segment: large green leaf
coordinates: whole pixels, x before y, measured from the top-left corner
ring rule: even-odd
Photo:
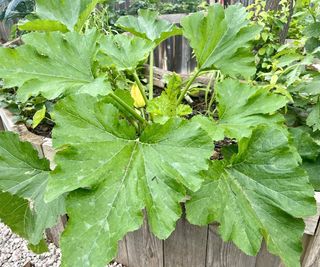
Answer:
[[[69,30],[70,31],[80,31],[91,12],[99,2],[102,2],[102,0],[56,0],[52,1],[44,0],[36,0],[36,14],[39,19],[27,22],[19,26],[21,30],[38,31],[60,31],[64,32]]]
[[[143,39],[137,37],[124,35],[118,35],[112,36],[110,35],[101,40],[101,50],[105,56],[99,56],[100,63],[105,66],[115,66],[119,70],[127,70],[134,71],[138,65],[147,59],[149,54],[152,49],[152,43]]]
[[[214,69],[221,70],[223,74],[233,75],[231,76],[241,75],[246,78],[251,76],[256,72],[254,59],[249,42],[255,38],[259,33],[261,28],[256,25],[249,25],[245,8],[239,5],[232,5],[225,9],[219,4],[214,4],[208,8],[208,13],[198,12],[190,15],[183,19],[181,23],[184,35],[189,39],[191,46],[194,50],[195,55],[197,59],[199,70],[209,70]]]
[[[31,96],[35,96],[40,94],[49,99],[53,99],[63,94],[67,94],[72,92],[87,93],[94,95],[101,94],[107,94],[109,89],[109,84],[105,83],[103,78],[95,78],[93,74],[93,61],[98,49],[97,44],[98,34],[93,32],[83,35],[76,33],[68,33],[64,35],[55,31],[54,33],[31,33],[23,36],[24,45],[16,49],[0,48],[0,77],[4,79],[5,85],[7,88],[19,86],[18,96],[21,101],[25,101]]]
[[[45,229],[53,226],[56,222],[58,216],[64,213],[64,201],[62,197],[49,203],[44,203],[44,193],[47,185],[49,173],[49,162],[45,159],[39,159],[37,152],[28,142],[20,142],[18,135],[10,132],[0,132],[0,190],[12,194],[13,196],[4,193],[0,196],[5,200],[12,199],[12,203],[0,206],[1,219],[24,237],[28,239],[30,243],[35,245],[39,243],[43,237],[43,233]],[[16,205],[17,211],[16,215],[9,213],[8,210],[12,205]]]
[[[169,22],[165,20],[158,19],[159,13],[155,11],[147,10],[138,10],[138,17],[132,16],[126,16],[120,17],[116,23],[116,27],[117,26],[137,36],[148,40],[154,43],[155,46],[159,45],[163,41],[171,36],[183,34],[182,33],[181,29],[173,25]]]
[[[219,118],[218,122],[206,118],[202,116],[193,118],[195,121],[199,122],[214,140],[222,140],[226,136],[230,138],[235,138],[239,140],[243,137],[249,137],[253,128],[262,124],[271,125],[282,124],[284,120],[282,116],[276,113],[276,111],[285,106],[288,101],[286,97],[269,91],[269,90],[262,87],[252,86],[248,84],[240,82],[236,80],[227,79],[222,82],[217,84],[215,89],[216,99],[218,103],[217,107]]]
[[[138,229],[142,223],[142,209],[146,208],[151,229],[159,238],[167,238],[174,229],[175,225],[181,214],[180,202],[185,198],[185,186],[191,190],[196,190],[200,188],[202,181],[199,171],[207,169],[207,160],[210,156],[212,151],[212,143],[210,139],[198,124],[173,118],[163,125],[158,124],[148,125],[138,138],[135,128],[129,125],[127,121],[121,118],[119,111],[112,105],[104,101],[96,102],[95,98],[86,95],[68,96],[56,106],[55,117],[57,125],[53,133],[54,146],[60,148],[55,160],[58,166],[50,180],[46,196],[49,201],[66,192],[78,189],[70,194],[67,200],[67,209],[70,220],[61,242],[64,266],[104,266],[116,256],[117,243],[127,232]]]
[[[249,255],[255,255],[259,250],[263,236],[270,252],[279,256],[288,267],[300,266],[300,256],[302,252],[301,242],[304,229],[303,217],[314,215],[316,211],[313,188],[309,184],[308,177],[303,169],[299,167],[299,154],[289,145],[286,131],[275,128],[261,126],[253,131],[251,138],[242,139],[239,143],[239,153],[233,156],[230,160],[212,161],[209,171],[204,173],[206,181],[199,191],[191,194],[191,199],[186,205],[187,218],[192,224],[203,225],[216,221],[220,223],[219,231],[225,241],[231,240],[241,249]]]

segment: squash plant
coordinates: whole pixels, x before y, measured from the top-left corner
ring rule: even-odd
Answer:
[[[284,124],[284,118],[279,111],[289,102],[286,96],[252,83],[249,79],[256,71],[251,42],[259,35],[261,27],[248,21],[245,9],[238,4],[224,9],[219,3],[209,7],[207,11],[192,14],[182,19],[181,28],[158,19],[156,12],[141,10],[138,17],[129,16],[118,19],[117,25],[132,34],[104,35],[94,29],[84,30],[86,19],[98,1],[80,0],[36,1],[37,18],[19,26],[25,30],[34,31],[23,36],[23,45],[14,49],[0,48],[0,75],[6,87],[18,87],[17,95],[24,102],[30,97],[40,95],[48,99],[61,98],[54,108],[53,118],[56,124],[53,131],[53,145],[57,152],[54,160],[57,167],[50,171],[48,160],[37,158],[37,153],[30,144],[23,142],[13,133],[0,133],[0,219],[28,241],[31,249],[40,252],[45,251],[44,230],[53,225],[59,215],[67,213],[69,220],[60,240],[63,266],[104,266],[116,256],[118,242],[129,232],[138,229],[143,223],[144,209],[151,231],[161,240],[169,237],[182,213],[181,203],[185,202],[187,218],[192,224],[203,225],[216,221],[220,223],[220,234],[225,241],[232,241],[248,255],[256,255],[264,238],[270,252],[279,256],[288,267],[298,266],[302,248],[301,241],[304,229],[302,218],[316,214],[314,191],[305,172],[300,166],[301,159]],[[153,94],[152,78],[147,88],[140,80],[137,70],[147,59],[157,45],[167,38],[181,33],[189,40],[198,63],[197,68],[186,82],[177,73],[166,77],[167,86],[160,96]],[[183,101],[198,76],[210,73],[216,75],[214,101],[216,108],[190,119],[191,107]],[[236,139],[238,146],[227,149],[222,161],[209,161],[216,142],[226,137]],[[114,71],[127,76],[129,80],[123,83],[114,82]]]

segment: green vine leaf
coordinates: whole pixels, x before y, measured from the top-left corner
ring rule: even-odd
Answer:
[[[0,190],[2,199],[1,203],[8,203],[5,205],[1,205],[0,208],[1,219],[20,235],[29,240],[31,244],[36,245],[42,240],[44,230],[54,225],[59,215],[64,214],[64,199],[61,197],[49,203],[44,203],[44,194],[47,184],[50,170],[49,163],[46,159],[39,159],[37,152],[29,143],[20,141],[18,135],[10,132],[0,132]],[[15,205],[18,211],[13,214],[7,211]]]
[[[278,110],[285,106],[288,101],[286,97],[272,92],[266,88],[254,86],[231,79],[227,79],[222,82],[218,83],[215,89],[216,99],[218,103],[217,107],[219,119],[217,122],[211,119],[203,117],[195,117],[193,120],[201,124],[204,128],[214,140],[223,140],[225,136],[231,138],[235,138],[239,140],[244,137],[247,137],[251,135],[252,129],[259,125],[274,125],[274,126],[283,124],[284,120],[283,116],[277,113]]]
[[[5,88],[19,87],[18,94],[19,101],[25,102],[29,97],[41,94],[48,99],[53,99],[63,94],[75,93],[87,93],[95,96],[99,94],[106,95],[111,88],[110,84],[106,83],[102,77],[95,78],[93,75],[93,62],[98,49],[97,41],[100,35],[93,31],[85,35],[81,35],[77,33],[68,33],[64,35],[58,32],[48,33],[31,33],[23,36],[23,42],[26,44],[16,49],[0,48],[0,77],[4,79]]]
[[[255,255],[260,249],[262,237],[266,240],[269,251],[279,256],[288,267],[300,267],[300,256],[302,252],[301,242],[304,229],[303,217],[314,215],[316,211],[313,188],[309,184],[308,177],[303,169],[298,166],[300,158],[296,151],[289,145],[286,131],[280,129],[261,126],[253,131],[251,138],[242,139],[239,143],[239,153],[233,156],[230,160],[216,161],[212,162],[209,170],[203,174],[206,181],[199,191],[191,194],[191,200],[187,202],[186,209],[188,219],[192,224],[203,225],[216,221],[220,223],[220,234],[225,241],[232,240],[241,250],[250,255]]]
[[[247,18],[247,14],[245,8],[239,5],[232,5],[225,9],[221,4],[214,4],[208,8],[208,13],[200,12],[194,13],[182,19],[183,34],[188,39],[197,59],[199,70],[221,70],[223,74],[234,76],[240,75],[246,78],[248,78],[256,72],[254,57],[251,48],[250,42],[260,33],[261,27],[257,25],[249,25],[250,21]]]
[[[104,100],[97,102],[95,98],[85,95],[75,95],[66,98],[57,104],[55,111],[55,117],[57,125],[53,133],[54,146],[60,149],[54,161],[59,165],[50,179],[46,195],[47,200],[51,200],[66,192],[72,191],[67,200],[67,209],[70,219],[66,230],[62,237],[61,244],[64,266],[104,266],[116,256],[118,240],[122,239],[126,233],[137,229],[142,225],[143,219],[142,209],[146,208],[149,224],[153,233],[161,239],[167,238],[175,228],[175,224],[181,215],[180,203],[185,197],[185,188],[195,191],[200,188],[202,181],[199,171],[208,169],[208,160],[212,152],[212,143],[210,139],[198,124],[178,119],[171,119],[163,125],[158,124],[148,125],[138,138],[135,128],[126,121],[115,107]],[[84,238],[87,242],[79,242]]]
[[[182,34],[182,30],[176,26],[165,20],[158,19],[159,13],[155,11],[147,10],[142,10],[142,9],[138,11],[138,17],[132,16],[126,16],[120,17],[116,23],[116,26],[121,28],[124,30],[144,39],[148,40],[154,43],[154,47],[158,46],[161,42],[168,38],[173,36]]]
[[[189,105],[178,104],[178,99],[181,92],[182,82],[182,78],[178,74],[174,73],[174,74],[164,77],[167,83],[166,89],[162,92],[161,96],[155,98],[150,101],[148,105],[147,111],[152,114],[154,121],[160,123],[164,123],[169,119],[173,117],[184,116],[188,115],[192,113],[192,109]]]
[[[99,60],[101,65],[109,67],[114,66],[120,71],[124,70],[135,71],[138,65],[143,62],[147,59],[149,54],[152,50],[152,43],[143,39],[137,37],[124,35],[117,35],[113,36],[109,35],[104,38],[100,41],[101,46],[101,50],[104,55],[99,56]]]
[[[19,25],[20,30],[37,31],[59,31],[63,32],[70,31],[75,31],[80,32],[87,19],[92,11],[98,3],[102,2],[102,0],[58,0],[54,1],[40,0],[36,0],[36,15],[38,19],[26,22]]]

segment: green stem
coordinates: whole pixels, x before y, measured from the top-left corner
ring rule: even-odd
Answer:
[[[154,52],[152,49],[150,56],[149,69],[150,67],[149,72],[149,100],[152,100],[153,98],[153,87],[154,71]]]
[[[211,108],[215,99],[215,92],[214,89],[209,103],[209,104],[207,112],[207,114],[211,112]],[[216,88],[216,85],[219,81],[221,73],[220,71],[217,71],[217,74],[215,78],[215,84],[214,88]]]
[[[143,118],[131,107],[120,98],[113,93],[111,93],[110,96],[119,104],[129,113],[136,119],[142,123],[147,123],[147,121]]]
[[[180,95],[177,103],[177,106],[180,105],[185,96],[192,84],[198,76],[200,72],[200,70],[197,70],[190,79]]]
[[[214,70],[211,76],[210,80],[206,88],[205,95],[205,99],[206,107],[208,110],[208,97],[211,90],[211,86],[213,81],[215,77],[215,72]]]
[[[147,106],[147,98],[145,92],[144,87],[141,82],[136,72],[136,70],[133,74],[135,81],[136,82],[139,89],[143,97],[146,104]]]

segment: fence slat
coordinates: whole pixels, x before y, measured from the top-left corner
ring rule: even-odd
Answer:
[[[208,227],[200,227],[189,224],[185,218],[181,218],[177,224],[176,229],[173,233],[168,239],[164,241],[164,267],[196,267],[205,266],[206,254],[207,239]]]
[[[276,256],[269,253],[266,245],[263,241],[261,249],[258,254],[256,258],[256,267],[279,267],[281,266],[281,262],[280,258]]]
[[[311,237],[305,252],[304,259],[302,265],[304,267],[320,267],[320,229],[318,226],[318,228],[315,235]]]
[[[119,244],[123,248],[125,248],[125,252],[121,252],[116,260],[118,262],[123,263],[127,263],[127,267],[138,267],[143,266],[158,267],[163,267],[163,242],[155,237],[150,231],[146,220],[145,218],[142,228],[138,230],[128,234],[125,239],[126,240]]]
[[[234,245],[230,242],[224,242],[220,237],[217,232],[218,225],[210,225],[208,235],[207,254],[207,258],[206,267],[224,267],[228,266],[237,267],[255,267],[256,259],[257,258],[248,256],[242,252]]]

